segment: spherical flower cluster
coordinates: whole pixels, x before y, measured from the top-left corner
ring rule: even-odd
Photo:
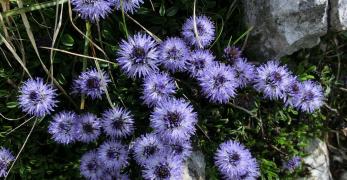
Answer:
[[[140,7],[140,5],[144,3],[144,1],[142,0],[113,0],[115,1],[115,5],[117,10],[122,10],[126,13],[130,13],[132,14],[136,12]]]
[[[107,169],[115,170],[119,170],[120,169],[127,164],[128,154],[128,150],[124,145],[117,141],[111,140],[112,141],[107,141],[102,144],[98,149],[98,158]]]
[[[0,149],[0,177],[5,177],[7,174],[7,169],[10,163],[15,159],[11,152],[7,149],[2,147]]]
[[[162,101],[158,103],[150,117],[150,125],[154,130],[162,139],[167,140],[185,140],[189,139],[191,135],[195,134],[195,125],[197,122],[197,115],[194,111],[191,105],[187,102],[181,99],[168,99]]]
[[[241,49],[235,46],[229,46],[224,49],[224,57],[229,63],[233,64],[235,60],[239,59],[240,57],[241,59],[242,53]]]
[[[237,58],[239,59],[235,59],[232,67],[233,71],[234,69],[236,82],[238,82],[238,87],[243,88],[245,87],[252,82],[255,77],[255,69],[253,65],[247,62],[248,61],[244,58]]]
[[[208,17],[204,16],[198,16],[194,18],[193,16],[188,19],[185,22],[182,28],[182,35],[189,45],[192,45],[196,47],[204,48],[211,44],[215,37],[215,30],[214,23]],[[193,29],[197,28],[196,29],[196,30]]]
[[[141,98],[143,99],[144,103],[151,107],[154,106],[159,102],[170,97],[175,93],[176,87],[173,80],[168,74],[164,73],[154,73],[145,78],[143,86],[143,95]]]
[[[275,100],[282,98],[284,98],[286,88],[289,82],[289,79],[290,75],[288,70],[286,66],[281,66],[279,62],[277,61],[268,61],[268,62],[262,65],[256,69],[256,73],[257,73],[255,80],[255,85],[254,85],[256,89],[257,90],[264,93],[265,97]]]
[[[241,144],[235,141],[230,140],[220,144],[220,145],[215,155],[215,163],[218,169],[223,176],[227,179],[256,179],[260,175],[258,165],[256,161],[252,156],[249,150],[247,149]]]
[[[133,78],[140,77],[144,77],[158,70],[158,57],[157,44],[152,38],[145,34],[138,33],[131,37],[126,40],[122,40],[119,46],[121,46],[117,52],[118,58],[116,59],[119,64],[121,68],[128,76]]]
[[[164,149],[164,147],[160,139],[153,133],[149,134],[143,135],[135,140],[133,149],[134,155],[134,157],[138,164],[142,165],[143,166],[147,165],[148,163],[149,162],[160,154]]]
[[[302,88],[301,88],[299,93],[297,102],[295,106],[299,108],[303,111],[306,112],[311,113],[318,109],[323,105],[324,97],[323,88],[318,84],[312,81],[306,81],[302,83]]]
[[[295,156],[291,158],[288,162],[283,165],[283,168],[287,170],[292,172],[293,171],[301,165],[301,158],[297,156]]]
[[[79,93],[87,95],[89,97],[94,100],[95,99],[101,99],[103,94],[104,94],[107,89],[107,85],[110,81],[109,77],[105,72],[101,70],[100,72],[95,69],[91,69],[81,73],[78,78],[74,80],[73,85],[73,93]]]
[[[148,180],[160,179],[164,180],[175,179],[182,179],[183,173],[183,167],[181,159],[180,160],[178,156],[174,156],[170,154],[162,154],[157,158],[153,160],[147,165],[143,171],[143,177]]]
[[[75,141],[76,140],[75,127],[74,127],[78,121],[77,116],[74,112],[63,111],[55,115],[48,128],[48,132],[52,135],[53,140],[59,143],[64,144],[69,144]]]
[[[212,63],[213,64],[215,58],[210,51],[206,50],[199,50],[201,49],[191,52],[191,53],[189,57],[188,56],[187,70],[190,74],[192,77],[196,77],[201,74],[201,73],[204,69],[209,67]]]
[[[223,104],[227,103],[230,99],[236,95],[236,91],[235,91],[238,85],[235,78],[235,72],[230,67],[220,63],[214,63],[214,64],[204,69],[200,76],[198,78],[203,94],[207,96],[211,102]]]
[[[24,83],[20,88],[19,93],[20,91],[19,100],[19,105],[22,110],[23,111],[33,116],[39,117],[43,117],[46,115],[50,114],[56,106],[57,101],[56,100],[56,95],[57,97],[56,90],[51,85],[47,84],[45,84],[42,78],[38,78],[34,79],[29,79],[26,81]]]
[[[101,126],[103,127],[104,131],[107,135],[111,137],[118,138],[126,137],[132,134],[134,130],[134,121],[133,117],[128,110],[125,109],[120,107],[116,107],[116,108],[109,109],[107,110],[103,113],[101,121],[102,121]]]
[[[189,55],[189,49],[186,44],[181,38],[173,37],[174,38],[169,38],[160,44],[159,51],[159,56],[160,62],[163,66],[165,68],[173,72],[186,70],[185,69],[187,63],[187,59]]]
[[[101,17],[103,20],[112,10],[114,6],[115,5],[114,0],[71,0],[72,5],[74,6],[74,10],[78,12],[81,16],[83,19],[93,21],[91,22],[99,21]]]
[[[79,116],[78,121],[75,126],[76,138],[80,141],[86,143],[88,143],[96,140],[99,136],[101,132],[100,131],[100,123],[98,118],[93,114],[89,113],[86,113]]]

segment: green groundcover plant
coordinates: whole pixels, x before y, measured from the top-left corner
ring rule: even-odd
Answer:
[[[313,138],[327,137],[331,131],[338,131],[344,128],[346,107],[345,102],[346,80],[343,46],[347,39],[347,33],[332,33],[326,36],[318,47],[308,50],[302,50],[292,55],[279,59],[260,59],[247,50],[247,43],[255,43],[248,36],[253,28],[244,26],[242,3],[236,0],[218,1],[206,0],[200,1],[178,0],[174,1],[144,0],[95,0],[9,1],[2,1],[0,40],[1,59],[0,64],[0,129],[0,178],[14,179],[182,179],[184,166],[193,153],[202,152],[206,163],[205,171],[206,179],[290,179],[308,176],[307,166],[302,159],[307,155],[305,148]]]

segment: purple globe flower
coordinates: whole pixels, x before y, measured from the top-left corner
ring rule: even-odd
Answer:
[[[123,9],[125,13],[130,13],[132,14],[136,12],[140,7],[140,5],[144,3],[143,0],[114,0],[116,5],[116,9],[119,10]],[[122,3],[124,4],[121,4]],[[121,8],[122,7],[124,8]]]
[[[143,175],[144,179],[153,180],[158,180],[156,179],[165,180],[182,179],[183,171],[183,164],[180,158],[176,156],[164,154],[158,157],[147,165],[146,165],[144,170],[143,171]]]
[[[100,126],[99,119],[94,115],[90,113],[87,113],[83,114],[78,117],[78,121],[76,124],[75,129],[76,127],[75,133],[76,131],[76,140],[78,140],[82,142],[87,143],[94,141],[99,137],[100,133]]]
[[[323,90],[322,86],[312,81],[305,81],[302,83],[302,87],[299,96],[299,103],[296,104],[297,107],[299,107],[299,109],[306,112],[311,113],[320,108],[324,103],[324,97]]]
[[[50,84],[45,84],[42,78],[38,78],[34,79],[29,79],[26,81],[24,83],[20,88],[19,93],[20,91],[19,100],[19,105],[22,110],[23,111],[31,115],[38,117],[42,117],[51,113],[51,112],[55,110],[53,109],[58,101],[55,100],[56,96],[57,96],[56,91]]]
[[[259,171],[258,166],[255,159],[251,155],[250,151],[241,144],[237,142],[229,140],[221,144],[220,145],[215,155],[215,163],[219,170],[222,175],[227,179],[256,179],[260,175]]]
[[[244,58],[239,58],[235,60],[234,59],[233,69],[235,73],[235,77],[239,87],[242,88],[243,88],[253,81],[253,80],[255,77],[255,70],[253,65],[247,62],[248,61]]]
[[[257,90],[264,93],[265,97],[266,97],[272,100],[276,100],[280,98],[285,98],[285,91],[289,81],[290,74],[286,66],[280,66],[280,63],[277,61],[268,61],[267,63],[262,65],[256,69],[255,88]]]
[[[92,22],[99,21],[100,18],[104,19],[112,10],[114,4],[113,0],[71,0],[72,5],[74,6],[74,10],[81,14],[81,17],[84,19],[92,21]]]
[[[187,59],[189,55],[189,49],[185,43],[181,38],[173,37],[174,38],[169,38],[167,39],[163,42],[162,43],[159,48],[159,56],[160,62],[164,67],[172,72],[181,71],[185,69],[187,63]]]
[[[116,108],[110,109],[105,111],[102,116],[102,124],[101,124],[106,134],[111,137],[118,138],[126,137],[132,134],[134,130],[134,121],[133,117],[129,111],[123,108],[117,107]]]
[[[107,89],[107,85],[110,81],[109,76],[103,71],[99,72],[95,69],[90,69],[86,71],[81,73],[78,78],[74,80],[73,87],[73,93],[80,93],[84,94],[93,99],[101,99],[103,94],[104,94]]]
[[[203,48],[211,44],[215,37],[215,29],[214,24],[211,20],[211,19],[205,16],[197,16],[195,20],[196,21],[196,25],[198,37],[197,39],[196,35],[194,31],[194,21],[193,17],[188,18],[185,22],[182,28],[182,34],[187,43],[194,46],[198,47],[202,46],[202,48]]]
[[[129,176],[127,174],[123,173],[120,172],[120,169],[115,169],[117,170],[111,169],[105,169],[103,173],[104,174],[102,178],[102,180],[130,180]]]
[[[155,106],[157,103],[172,96],[175,93],[176,87],[173,80],[168,74],[164,73],[155,73],[146,77],[144,81],[143,90],[143,94],[141,98],[142,99],[144,100],[144,103],[151,107]]]
[[[5,177],[7,175],[7,171],[8,167],[10,164],[15,158],[9,150],[3,147],[1,147],[0,150],[0,177]]]
[[[238,83],[235,78],[235,73],[230,67],[220,63],[214,63],[214,64],[204,69],[204,71],[199,75],[198,80],[200,85],[202,89],[202,92],[211,102],[216,103],[223,104],[228,103],[230,99],[236,95],[235,91],[238,85]]]
[[[81,175],[85,177],[87,179],[94,180],[98,180],[104,176],[104,171],[103,167],[98,158],[98,155],[96,150],[91,150],[83,155],[81,159],[80,168]]]
[[[68,144],[73,143],[76,139],[75,129],[74,127],[78,121],[77,116],[74,112],[67,111],[63,111],[55,115],[48,128],[48,132],[51,134],[54,141],[63,144]]]
[[[100,145],[98,149],[98,156],[101,163],[108,169],[118,170],[127,165],[128,154],[128,150],[126,146],[117,141],[111,140],[112,141],[107,141]]]
[[[189,73],[190,73],[192,77],[196,77],[197,76],[202,72],[204,68],[208,67],[213,63],[215,58],[210,51],[206,50],[200,50],[200,49],[192,52],[188,58],[187,62],[187,69]]]
[[[285,87],[285,92],[286,94],[284,99],[283,99],[286,106],[296,107],[300,102],[300,97],[299,97],[302,87],[302,83],[298,81],[296,77],[294,76],[289,76],[289,82],[286,88]]]
[[[286,163],[285,163],[283,168],[291,172],[292,172],[301,165],[301,158],[297,156],[295,156],[291,159]]]
[[[162,143],[155,134],[152,133],[150,134],[143,135],[135,140],[133,148],[134,156],[134,157],[138,164],[144,166],[153,159],[157,156],[162,152],[164,147]]]
[[[185,140],[189,139],[191,135],[195,134],[195,125],[197,122],[197,115],[194,111],[192,106],[187,102],[182,99],[177,99],[171,98],[162,101],[158,103],[150,117],[150,125],[154,130],[162,139],[166,141],[170,140],[174,141],[181,140]]]
[[[172,155],[180,157],[183,160],[185,160],[189,158],[192,152],[192,149],[191,144],[189,140],[179,140],[181,141],[176,140],[172,140],[170,141],[164,141],[165,151]]]
[[[224,49],[224,58],[229,61],[228,62],[233,64],[235,60],[239,59],[240,57],[241,59],[242,53],[241,49],[235,46],[229,46]]]
[[[140,77],[144,77],[151,73],[152,73],[158,70],[157,64],[159,63],[158,58],[157,44],[150,36],[141,33],[137,33],[132,37],[130,37],[126,40],[122,40],[119,46],[121,46],[117,52],[118,57],[117,60],[121,68],[128,76],[133,78]]]

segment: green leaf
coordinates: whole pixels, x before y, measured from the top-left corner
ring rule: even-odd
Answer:
[[[69,34],[64,34],[62,37],[62,41],[63,45],[70,47],[72,47],[74,45],[74,41],[73,37]]]
[[[5,106],[8,108],[12,108],[10,109],[15,108],[19,105],[18,104],[17,102],[9,102],[5,104],[7,105]]]
[[[160,16],[164,16],[165,14],[165,6],[163,2],[160,7],[159,12]]]

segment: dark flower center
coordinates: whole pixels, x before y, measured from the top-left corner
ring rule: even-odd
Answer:
[[[179,50],[175,47],[171,48],[168,52],[169,58],[175,60],[179,59],[180,57],[180,55]]]
[[[280,73],[278,72],[273,72],[271,76],[270,81],[271,79],[273,83],[280,82],[282,79],[282,77]]]
[[[242,179],[247,179],[245,178],[249,177],[249,172],[245,172],[244,174],[239,177]]]
[[[144,156],[148,157],[152,155],[157,151],[157,147],[153,145],[148,145],[150,146],[145,146],[144,148],[143,155],[146,155]]]
[[[199,35],[203,35],[205,33],[205,29],[202,23],[197,23],[197,30]]]
[[[124,123],[122,118],[120,117],[116,119],[112,122],[112,127],[115,129],[120,129],[124,127]]]
[[[130,55],[131,59],[133,59],[135,64],[141,64],[146,63],[146,54],[145,50],[141,47],[134,47],[131,54]]]
[[[100,80],[96,78],[92,78],[88,79],[86,83],[87,87],[87,88],[92,89],[96,89],[100,87]]]
[[[233,165],[234,166],[236,166],[238,162],[239,162],[241,158],[239,154],[236,152],[234,152],[230,154],[229,157],[229,163]]]
[[[310,91],[306,93],[305,94],[303,101],[307,101],[305,102],[310,101],[314,99],[314,95],[313,92]]]
[[[192,63],[195,67],[197,70],[201,70],[201,69],[205,68],[205,60],[201,58],[199,58],[192,62]]]
[[[165,94],[163,93],[165,88],[165,84],[163,83],[158,83],[154,85],[154,91],[160,94]]]
[[[227,80],[223,75],[219,74],[218,75],[214,77],[214,86],[217,87],[223,86],[224,83],[228,81]]]
[[[106,154],[109,159],[118,159],[120,154],[116,149],[108,149]]]
[[[299,87],[297,83],[296,83],[292,85],[291,88],[292,93],[297,94],[299,91]]]
[[[69,131],[70,131],[72,124],[68,122],[63,122],[59,123],[59,129],[66,133]]]
[[[181,154],[183,151],[183,147],[182,146],[177,144],[175,144],[171,145],[171,146],[173,150],[176,154]]]
[[[180,126],[181,120],[181,118],[180,113],[175,111],[176,112],[167,112],[166,116],[164,118],[165,121],[168,122],[168,128],[174,128]]]
[[[97,163],[94,159],[93,161],[90,161],[86,166],[88,170],[89,171],[94,172],[92,171],[96,171],[97,167]]]
[[[160,163],[160,164],[155,167],[156,168],[154,172],[155,175],[161,179],[165,179],[169,177],[170,175],[170,173],[169,168],[167,164]]]
[[[29,99],[33,102],[37,103],[41,101],[42,98],[41,97],[39,93],[34,91],[31,91],[29,95]]]
[[[234,59],[238,58],[240,55],[240,53],[238,49],[234,47],[230,47],[232,48],[229,48],[229,53],[228,51],[229,57],[230,57]]]
[[[7,163],[4,161],[0,160],[0,169],[2,170],[7,169]]]
[[[86,133],[90,134],[93,133],[94,129],[92,125],[93,124],[85,123],[87,124],[83,124],[83,129]]]

